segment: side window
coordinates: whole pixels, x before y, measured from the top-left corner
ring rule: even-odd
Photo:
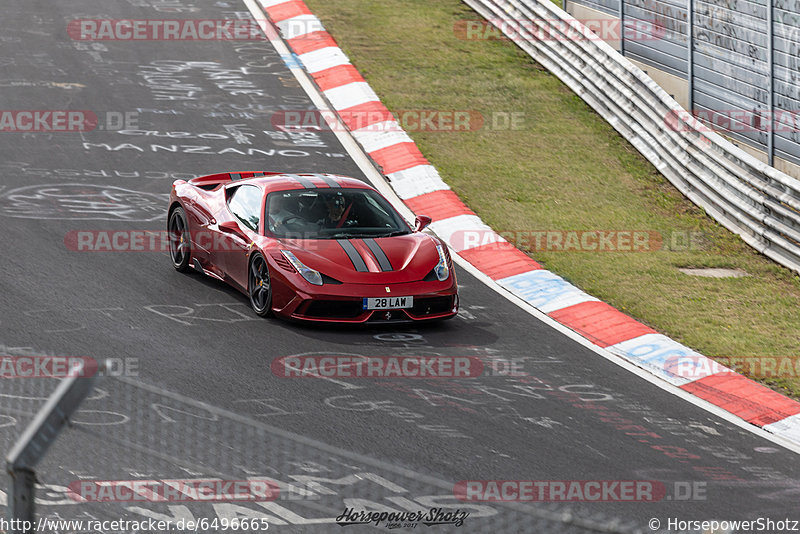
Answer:
[[[253,231],[257,231],[260,218],[260,213],[262,196],[261,191],[258,187],[250,185],[242,185],[233,192],[228,202],[228,207],[232,214]]]

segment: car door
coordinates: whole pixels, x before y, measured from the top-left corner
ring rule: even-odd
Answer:
[[[260,188],[254,185],[245,184],[227,192],[227,214],[231,219],[218,221],[220,253],[219,258],[219,264],[229,281],[245,290],[247,286],[247,262],[253,239],[258,233],[263,195]]]
[[[192,240],[193,254],[194,258],[200,261],[203,266],[206,266],[211,258],[210,235],[210,225],[215,224],[215,220],[206,204],[206,199],[201,197],[197,190],[188,186],[183,192],[183,203]]]

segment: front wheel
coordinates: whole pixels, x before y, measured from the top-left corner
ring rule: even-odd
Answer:
[[[272,293],[268,266],[265,259],[260,253],[256,253],[251,260],[248,277],[248,292],[250,299],[251,306],[257,315],[261,317],[268,317],[271,313]]]
[[[189,271],[189,265],[191,254],[191,239],[184,210],[180,207],[176,207],[171,214],[168,223],[168,233],[170,254],[174,268],[180,272],[185,272]]]

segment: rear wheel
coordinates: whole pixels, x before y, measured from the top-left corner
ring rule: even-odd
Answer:
[[[176,207],[172,212],[169,218],[168,225],[168,233],[170,254],[174,268],[180,272],[186,272],[190,270],[191,246],[191,239],[184,210],[180,207]]]
[[[257,315],[265,318],[271,314],[272,290],[268,266],[266,261],[260,253],[255,253],[251,261],[248,276],[248,293],[250,298],[251,306]]]

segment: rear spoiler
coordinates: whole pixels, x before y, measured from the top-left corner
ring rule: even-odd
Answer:
[[[200,187],[204,187],[213,186],[225,183],[262,176],[279,175],[284,173],[278,172],[256,171],[238,171],[234,172],[220,173],[195,178],[188,181],[188,183]]]

